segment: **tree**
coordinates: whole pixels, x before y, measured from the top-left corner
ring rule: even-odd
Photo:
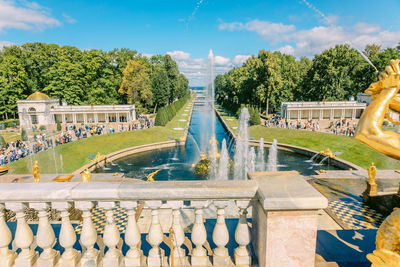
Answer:
[[[25,98],[28,92],[27,87],[27,83],[28,77],[23,64],[16,56],[10,54],[2,57],[0,65],[0,99],[1,103],[0,110],[1,114],[4,114],[6,119],[8,119],[8,115],[14,115],[14,119],[17,105],[16,104],[17,100]]]
[[[400,42],[399,42],[396,47],[396,49],[400,51]]]
[[[151,75],[151,89],[153,97],[153,101],[154,103],[157,107],[161,107],[167,105],[169,101],[169,96],[170,94],[169,89],[169,84],[168,77],[167,73],[165,69],[161,64],[157,64],[154,68],[154,69]]]
[[[123,73],[123,79],[120,88],[118,92],[127,96],[128,103],[132,104],[137,102],[143,104],[147,107],[151,105],[152,101],[152,95],[150,81],[151,68],[144,58],[137,59],[128,61],[127,65]]]

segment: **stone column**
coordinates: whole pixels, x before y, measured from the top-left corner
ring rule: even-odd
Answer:
[[[66,117],[64,113],[62,115],[61,113],[62,119],[62,123],[66,123]]]
[[[312,118],[312,110],[310,108],[309,113],[309,120],[313,119]]]
[[[330,112],[330,120],[333,120],[334,118],[334,109],[331,109]]]
[[[87,124],[88,120],[88,117],[86,113],[84,115],[83,113],[84,120],[84,124]]]
[[[94,113],[94,122],[97,123],[98,123],[98,113]]]
[[[345,109],[342,109],[342,118],[345,118]]]
[[[73,118],[73,123],[76,124],[77,122],[76,114],[72,114]]]
[[[298,120],[301,120],[301,110],[298,110]]]
[[[108,113],[105,113],[105,122],[108,123],[109,123],[109,117]]]
[[[252,244],[258,260],[259,266],[295,266],[314,267],[316,244],[316,239],[318,223],[318,210],[327,207],[328,201],[318,191],[305,181],[303,177],[295,172],[282,172],[278,174],[250,174],[249,178],[257,181],[258,185],[257,198],[253,204],[253,213]]]
[[[352,109],[352,119],[353,121],[356,117],[356,109]]]
[[[323,118],[323,109],[320,109],[319,115],[319,119],[322,120]]]
[[[116,113],[116,122],[119,123],[120,121],[120,117],[119,113]]]

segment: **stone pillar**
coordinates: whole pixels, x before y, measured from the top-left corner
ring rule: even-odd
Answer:
[[[120,122],[120,118],[119,113],[116,113],[116,122],[119,123]]]
[[[105,122],[108,123],[109,123],[109,117],[108,113],[105,113]]]
[[[301,110],[298,110],[298,120],[301,120]]]
[[[319,119],[322,120],[323,118],[323,109],[320,109],[319,115]]]
[[[334,109],[331,109],[330,112],[330,120],[333,120],[334,118]]]
[[[312,118],[312,110],[310,108],[309,113],[309,120],[313,119]]]
[[[86,113],[84,114],[83,115],[84,119],[84,123],[87,124],[88,120],[88,117]]]
[[[314,267],[316,244],[316,239],[318,223],[318,210],[327,207],[328,201],[318,191],[305,181],[303,177],[295,172],[281,172],[269,174],[263,173],[249,175],[249,179],[256,180],[258,184],[257,199],[253,201],[253,213],[252,244],[258,260],[259,266],[295,266]]]
[[[352,119],[353,121],[356,117],[356,109],[352,109]]]
[[[345,118],[345,109],[342,109],[342,118]]]
[[[94,113],[94,122],[97,123],[98,123],[98,113]]]
[[[66,117],[64,113],[62,115],[61,113],[62,119],[62,123],[66,123]]]
[[[73,123],[76,124],[77,122],[76,114],[72,114],[73,118]]]

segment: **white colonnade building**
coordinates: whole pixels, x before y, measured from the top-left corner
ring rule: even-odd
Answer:
[[[289,120],[316,119],[320,120],[325,119],[330,120],[343,118],[352,119],[359,119],[367,104],[354,101],[321,101],[317,102],[283,102],[281,105],[281,117]]]
[[[135,105],[84,105],[76,106],[68,105],[64,102],[61,106],[59,99],[52,99],[48,96],[40,92],[36,92],[28,96],[26,100],[17,100],[19,118],[21,127],[28,127],[44,125],[47,126],[55,125],[57,122],[64,123],[78,124],[83,123],[91,123],[95,124],[100,123],[128,123],[136,120]]]

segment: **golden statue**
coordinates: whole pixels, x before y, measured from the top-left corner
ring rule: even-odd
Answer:
[[[372,161],[371,165],[368,170],[368,175],[369,179],[368,183],[371,185],[375,185],[376,184],[375,180],[376,174],[376,168],[373,162]]]
[[[90,171],[89,171],[87,167],[81,174],[82,182],[90,182],[91,180],[92,175]]]
[[[400,97],[397,96],[400,88],[400,68],[399,66],[400,60],[391,60],[390,65],[386,67],[385,71],[379,74],[379,80],[371,85],[364,93],[372,94],[372,101],[362,114],[355,133],[355,138],[376,150],[388,156],[396,159],[400,159],[400,135],[392,131],[382,131],[382,125],[385,117],[393,123],[400,123],[392,120],[388,113],[389,109],[400,114]]]
[[[148,182],[153,182],[155,181],[153,177],[160,171],[162,170],[160,169],[156,171],[151,173],[146,177]]]
[[[35,183],[38,183],[40,181],[40,177],[39,172],[40,169],[38,165],[38,161],[36,159],[32,168],[32,173],[34,180]]]
[[[210,141],[210,145],[214,143],[215,143],[215,147],[216,151],[215,150],[215,155],[216,158],[220,158],[220,153],[218,151],[218,144],[219,144],[215,137],[216,136],[213,136]],[[210,155],[213,159],[214,155]]]
[[[376,250],[374,250],[372,254],[367,255],[368,260],[372,263],[371,267],[400,267],[400,209],[395,208],[393,212],[386,218],[379,228],[377,232],[376,239]]]

